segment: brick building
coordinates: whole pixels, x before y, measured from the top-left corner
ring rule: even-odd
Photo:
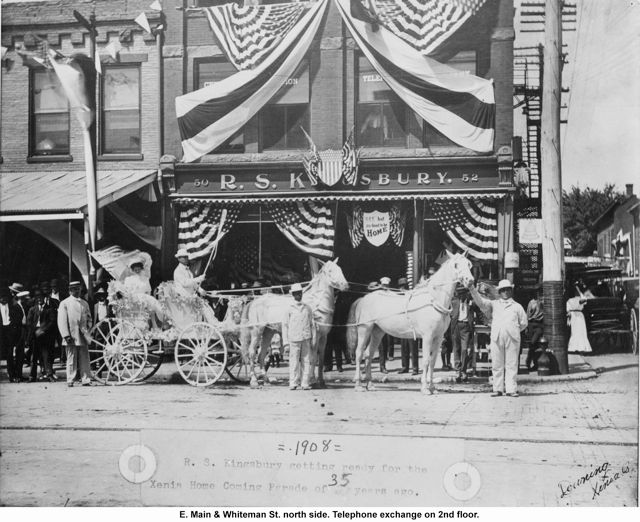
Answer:
[[[92,56],[91,34],[74,18],[74,9],[88,20],[94,14],[96,27],[95,48],[103,68],[96,85],[96,164],[101,244],[118,244],[130,248],[144,244],[152,252],[159,252],[132,232],[141,220],[153,220],[157,204],[145,200],[156,200],[153,190],[160,155],[158,54],[155,36],[147,33],[132,20],[148,7],[146,1],[62,1],[2,2],[2,44],[3,48],[0,126],[0,231],[2,243],[12,247],[2,249],[0,271],[3,277],[26,281],[71,275],[75,278],[88,273],[84,234],[86,214],[85,161],[82,130],[74,118],[55,73],[45,66],[48,48],[68,56],[79,53]],[[159,13],[148,12],[151,24],[159,20]],[[135,193],[142,189],[148,193],[141,198]],[[67,266],[69,252],[75,264]],[[151,242],[160,247],[157,236]]]
[[[308,277],[308,261],[278,230],[273,207],[314,200],[330,209],[335,229],[334,252],[350,281],[366,282],[387,275],[395,279],[406,274],[415,282],[424,268],[434,265],[448,238],[441,219],[443,206],[449,202],[483,202],[494,214],[497,249],[476,263],[485,277],[496,279],[504,273],[504,253],[513,250],[513,188],[510,150],[513,122],[513,6],[510,0],[487,2],[431,55],[439,61],[482,78],[493,79],[495,92],[495,138],[492,152],[479,153],[454,143],[416,116],[412,110],[395,95],[365,57],[345,25],[336,4],[331,1],[310,47],[294,74],[283,80],[283,88],[225,144],[194,162],[183,162],[177,126],[166,126],[166,155],[161,165],[174,222],[196,209],[240,209],[236,224],[220,242],[213,265],[221,286],[259,277],[274,283],[273,270]],[[167,100],[225,78],[236,72],[211,30],[202,8],[222,2],[195,0],[192,7],[170,13],[165,52]],[[303,157],[310,148],[300,126],[308,132],[318,150],[340,151],[353,128],[356,147],[361,147],[358,174],[368,185],[320,187],[311,185],[305,175]],[[387,240],[380,246],[363,239],[356,247],[352,240],[354,213],[359,210],[368,215],[399,212],[405,220],[402,241]],[[188,247],[188,240],[175,237],[170,240]],[[420,175],[430,175],[429,183],[420,183]],[[176,121],[169,110],[165,120]]]
[[[197,211],[211,216],[233,211],[234,225],[219,243],[212,266],[221,287],[256,277],[278,282],[278,277],[308,277],[316,262],[285,237],[276,223],[278,208],[311,201],[321,204],[331,213],[335,241],[332,254],[340,257],[347,279],[364,282],[386,275],[396,278],[406,274],[415,282],[424,268],[433,265],[454,232],[447,229],[447,204],[456,203],[467,209],[481,204],[492,221],[492,250],[476,262],[484,276],[495,280],[504,274],[504,253],[513,250],[513,196],[511,146],[513,122],[513,6],[511,0],[478,1],[478,9],[429,54],[438,61],[493,82],[495,97],[495,136],[491,152],[477,152],[456,144],[419,118],[387,85],[363,54],[333,1],[329,1],[316,34],[294,73],[282,80],[282,88],[224,144],[195,162],[184,162],[174,99],[228,77],[237,72],[213,34],[203,8],[224,3],[216,0],[165,0],[163,16],[149,7],[150,1],[60,0],[3,4],[2,45],[9,49],[3,62],[1,130],[0,201],[3,241],[19,239],[25,228],[36,231],[64,250],[69,229],[80,245],[85,214],[80,188],[84,167],[81,136],[71,121],[65,129],[64,107],[51,100],[48,107],[33,93],[46,75],[36,62],[23,65],[17,48],[38,52],[44,39],[48,46],[65,54],[92,52],[89,34],[73,17],[74,8],[86,17],[95,12],[96,46],[104,70],[97,93],[97,168],[101,208],[123,207],[131,213],[147,204],[149,214],[162,207],[163,235],[157,249],[143,242],[109,210],[102,212],[104,245],[147,248],[162,271],[157,277],[170,278],[175,249],[186,242],[177,229],[180,218]],[[360,150],[357,186],[310,184],[303,164],[310,147],[302,129],[308,133],[319,152],[341,150],[353,128],[355,144]],[[354,243],[354,218],[365,216],[386,218],[385,242],[378,245],[365,239]],[[158,205],[140,199],[140,189],[154,182],[158,167],[163,174]],[[163,23],[160,43],[133,21],[144,10],[152,29]],[[45,119],[51,117],[63,144],[49,149]],[[127,86],[106,96],[105,78],[118,75]],[[74,198],[64,196],[70,184],[76,189]],[[16,265],[4,255],[2,269]],[[27,191],[34,195],[25,202],[19,196]],[[42,118],[40,108],[53,114]],[[207,259],[210,248],[199,259]]]

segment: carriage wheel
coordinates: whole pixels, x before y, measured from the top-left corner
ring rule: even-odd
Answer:
[[[631,349],[633,354],[638,354],[639,336],[639,329],[638,318],[634,309],[630,310],[630,323],[631,345]]]
[[[111,318],[98,322],[90,331],[91,343],[89,349],[90,361],[94,379],[104,384],[115,385],[127,384],[137,379],[143,370],[147,362],[147,343],[139,329],[127,321],[120,321]]]
[[[234,339],[230,342],[228,359],[225,370],[231,379],[241,383],[246,383],[250,382],[250,367],[247,356],[243,356],[243,353],[241,349],[241,344],[236,340]]]
[[[190,384],[194,386],[208,386],[216,382],[224,371],[227,361],[227,345],[223,336],[215,327],[207,323],[198,322],[190,325],[182,331],[176,343],[174,355],[178,370],[182,377]]]
[[[164,352],[162,342],[159,342],[158,345],[148,348],[147,355],[147,360],[142,372],[140,374],[136,379],[136,384],[147,380],[157,372],[164,360],[165,350]]]

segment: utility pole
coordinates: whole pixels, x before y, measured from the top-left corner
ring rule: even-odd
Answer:
[[[544,69],[542,100],[541,129],[541,165],[542,187],[541,198],[543,222],[542,252],[543,256],[543,286],[545,311],[544,318],[544,333],[549,343],[549,348],[557,360],[560,374],[568,374],[568,357],[565,330],[566,315],[563,296],[563,267],[564,263],[563,236],[561,155],[560,146],[560,124],[562,61],[562,37],[561,28],[562,0],[546,0],[545,9]]]

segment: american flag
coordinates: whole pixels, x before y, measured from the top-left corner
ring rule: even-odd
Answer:
[[[312,185],[314,186],[318,185],[318,171],[320,166],[321,160],[316,147],[313,141],[303,127],[300,127],[308,141],[310,149],[303,157],[303,165]]]
[[[199,258],[210,253],[216,241],[220,239],[230,230],[237,220],[241,209],[240,205],[224,208],[207,204],[197,204],[180,210],[178,229],[178,248],[185,248],[189,253],[191,259]]]
[[[352,246],[353,248],[357,248],[360,244],[364,236],[363,211],[361,205],[353,205],[350,213],[347,213],[347,219],[348,229]]]
[[[452,200],[435,200],[431,202],[433,212],[439,224],[457,246],[463,250],[467,250],[471,256],[477,259],[496,260],[498,256],[497,212],[495,206],[487,201],[464,198]]]
[[[390,236],[397,247],[401,246],[403,241],[406,222],[406,211],[397,205],[393,205],[390,210]]]
[[[373,10],[380,23],[396,35],[407,42],[423,54],[431,53],[458,29],[485,4],[487,0],[364,0],[373,4]]]
[[[305,3],[287,3],[271,5],[240,6],[234,3],[230,3],[205,9],[211,28],[219,43],[231,63],[239,70],[252,69],[265,59],[291,29],[302,16],[310,4]]]
[[[335,228],[331,208],[323,204],[312,202],[296,202],[288,203],[281,202],[268,206],[267,209],[279,230],[295,245],[301,250],[318,258],[327,259],[333,258]]]
[[[342,148],[342,175],[346,183],[350,185],[355,186],[357,182],[358,165],[359,155],[360,151],[355,148],[353,133],[353,127],[350,133]]]

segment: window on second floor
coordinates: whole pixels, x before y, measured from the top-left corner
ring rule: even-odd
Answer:
[[[194,62],[194,89],[198,89],[209,86],[226,78],[236,73],[237,71],[233,64],[224,59],[196,59]],[[245,151],[244,132],[239,130],[221,145],[212,152],[214,153],[242,153]]]
[[[30,136],[29,157],[70,155],[70,122],[68,102],[61,85],[55,73],[51,70],[37,69],[31,71],[30,108]]]
[[[357,59],[357,93],[356,116],[356,139],[359,146],[375,147],[444,146],[458,146],[414,113],[393,91],[364,56],[360,54]],[[461,72],[476,73],[476,51],[462,51],[445,63]]]
[[[356,139],[359,146],[376,147],[406,147],[408,135],[416,132],[415,128],[417,123],[412,111],[405,104],[393,91],[364,56],[358,55],[357,72]]]
[[[310,91],[309,84],[309,70],[308,61],[304,60],[292,75],[285,81],[283,86],[271,101],[260,111],[260,142],[261,150],[279,150],[304,149],[308,148],[308,143],[303,131],[310,133],[309,125],[310,121],[309,108]]]
[[[140,81],[140,65],[106,66],[102,75],[101,94],[101,129],[100,150],[101,154],[141,154],[141,119],[140,102],[141,98]]]

